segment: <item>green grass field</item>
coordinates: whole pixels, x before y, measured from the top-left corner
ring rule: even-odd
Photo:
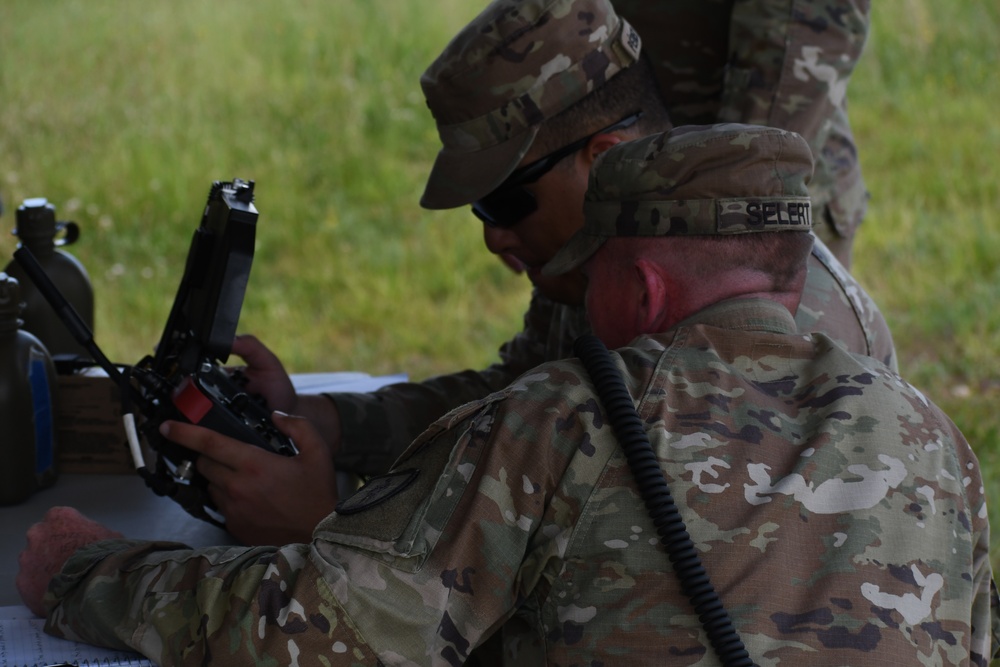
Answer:
[[[465,211],[425,212],[416,205],[438,141],[418,85],[418,76],[456,30],[480,10],[480,0],[395,0],[279,3],[226,0],[142,3],[125,0],[4,0],[0,14],[0,194],[9,209],[0,220],[2,256],[13,251],[14,208],[26,197],[45,196],[83,231],[72,251],[89,268],[97,299],[96,338],[112,359],[132,363],[151,350],[165,320],[210,181],[238,177],[257,181],[258,245],[240,328],[261,335],[293,371],[364,370],[373,373],[409,372],[413,378],[490,363],[498,346],[519,328],[529,288],[483,249],[479,223]],[[872,203],[855,246],[855,273],[881,306],[893,330],[903,373],[952,415],[979,453],[993,506],[994,564],[1000,566],[1000,295],[1000,124],[995,115],[1000,103],[1000,7],[977,0],[952,0],[944,7],[929,0],[880,0],[874,3],[873,32],[849,90],[851,112]]]

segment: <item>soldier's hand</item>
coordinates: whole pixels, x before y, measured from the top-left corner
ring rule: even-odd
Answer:
[[[244,360],[247,364],[241,370],[248,382],[245,388],[248,393],[260,395],[265,399],[269,408],[287,413],[297,413],[298,396],[289,375],[276,355],[253,335],[240,335],[235,338],[230,351]]]
[[[279,545],[309,542],[315,525],[334,510],[337,500],[336,476],[328,446],[308,420],[275,412],[272,417],[276,427],[292,439],[299,451],[298,455],[291,457],[282,456],[195,425],[171,421],[162,424],[161,431],[169,440],[200,453],[196,468],[209,481],[208,494],[226,520],[226,530],[246,545]]]

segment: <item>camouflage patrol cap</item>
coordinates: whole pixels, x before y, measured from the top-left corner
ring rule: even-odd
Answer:
[[[598,157],[591,170],[584,205],[584,225],[542,269],[545,275],[559,275],[582,265],[609,237],[729,235],[757,232],[809,231],[813,225],[807,184],[813,172],[813,159],[808,143],[796,133],[775,128],[729,123],[709,126],[679,126],[669,131],[616,145]]]
[[[420,78],[427,104],[435,119],[442,144],[421,199],[421,206],[432,209],[453,208],[474,202],[494,190],[512,172],[530,148],[542,122],[563,111],[638,59],[641,44],[638,34],[616,14],[609,0],[495,0],[456,36]]]

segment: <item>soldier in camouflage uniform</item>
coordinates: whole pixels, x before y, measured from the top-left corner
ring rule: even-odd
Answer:
[[[637,107],[659,120],[658,101],[629,91],[651,84],[631,67],[647,42],[605,2],[495,2],[456,37],[424,75],[422,84],[443,144],[421,203],[430,208],[463,206],[505,189],[498,185],[516,169],[619,120]],[[419,384],[401,385],[375,395],[334,395],[344,434],[338,465],[370,473],[385,467],[396,451],[388,444],[413,438],[434,411],[454,406],[455,399],[471,400],[473,391],[495,390],[539,362],[569,356],[574,339],[588,329],[581,308],[570,306],[580,298],[576,291],[532,275],[538,287],[525,320],[525,330],[501,349],[502,362],[480,373],[447,376]],[[803,304],[796,318],[801,331],[825,331],[854,351],[896,365],[891,335],[878,308],[821,243],[816,245]],[[545,263],[523,238],[510,241],[511,231],[485,226],[486,243],[495,253],[519,252],[530,265]],[[555,205],[577,216],[571,223],[559,220],[556,214],[527,216],[513,231],[561,225],[565,238],[580,225],[578,213],[567,200],[557,200]],[[633,138],[668,127],[664,121],[641,118],[636,124],[613,132],[618,138]],[[599,134],[577,157],[584,161],[604,137]],[[664,3],[649,3],[645,18]],[[638,83],[619,83],[619,79],[632,76]],[[577,179],[584,182],[586,169],[577,170]],[[698,25],[694,18],[679,24]],[[673,108],[669,92],[666,107]]]
[[[799,334],[792,316],[805,278],[812,215],[805,183],[813,168],[808,144],[794,132],[731,124],[683,128],[614,146],[597,160],[588,189],[584,227],[545,269],[556,273],[583,264],[590,278],[587,300],[596,333],[609,344],[632,341],[612,354],[694,544],[751,658],[759,665],[985,665],[991,650],[991,577],[986,503],[976,457],[956,427],[936,406],[882,363],[846,351],[824,334]],[[577,359],[542,364],[503,390],[445,415],[412,444],[388,474],[372,480],[318,525],[310,545],[189,550],[176,545],[99,540],[77,551],[54,578],[43,603],[51,633],[101,644],[138,649],[160,664],[459,665],[490,636],[502,639],[504,665],[717,665],[717,660],[672,568],[587,371]],[[80,544],[102,534],[63,508],[30,533],[18,586],[32,592],[31,578],[47,582],[63,561],[45,554],[72,544],[75,530],[87,531]],[[210,432],[190,424],[169,423],[170,437],[198,450]],[[43,605],[37,592],[25,601],[36,610]]]
[[[845,267],[850,267],[852,243],[866,211],[868,197],[847,112],[847,85],[861,54],[870,28],[870,0],[612,0],[619,14],[642,29],[645,50],[650,56],[674,124],[701,124],[726,121],[766,125],[796,131],[810,142],[816,165],[809,191],[816,215],[814,230]]]
[[[500,349],[500,362],[478,372],[469,370],[414,383],[398,384],[371,394],[296,396],[286,375],[261,370],[278,363],[250,339],[238,340],[232,350],[247,359],[251,377],[261,372],[275,381],[250,385],[250,389],[266,395],[272,408],[312,418],[337,451],[336,468],[370,475],[385,471],[402,449],[437,417],[459,405],[503,388],[520,374],[545,361],[572,356],[572,341],[589,329],[581,302],[585,282],[578,273],[559,277],[542,277],[539,269],[582,224],[582,196],[592,158],[616,142],[664,130],[670,126],[638,33],[617,15],[607,0],[500,0],[493,3],[457,35],[425,73],[421,82],[443,142],[421,202],[432,209],[471,205],[483,217],[506,215],[483,226],[485,243],[494,253],[513,254],[530,267],[529,274],[536,287],[522,331]],[[323,503],[322,481],[310,483],[319,467],[314,460],[281,459],[260,450],[235,447],[220,451],[218,468],[205,459],[201,464],[234,533],[248,544],[306,540],[315,522],[333,507]],[[795,318],[801,332],[822,331],[855,352],[870,355],[894,367],[895,358],[891,335],[877,306],[820,242],[812,253],[804,296]],[[577,148],[536,181],[514,186],[527,166],[568,146]],[[215,472],[238,469],[243,488],[227,492]],[[514,207],[527,196],[538,208],[526,213]],[[272,459],[243,465],[244,458]],[[287,511],[269,520],[279,506]]]

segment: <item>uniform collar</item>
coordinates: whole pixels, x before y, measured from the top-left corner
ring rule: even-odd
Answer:
[[[780,334],[797,334],[797,327],[793,316],[784,306],[770,299],[758,298],[735,298],[722,301],[705,308],[677,324],[674,328],[697,325],[706,325],[728,329],[766,332]]]

